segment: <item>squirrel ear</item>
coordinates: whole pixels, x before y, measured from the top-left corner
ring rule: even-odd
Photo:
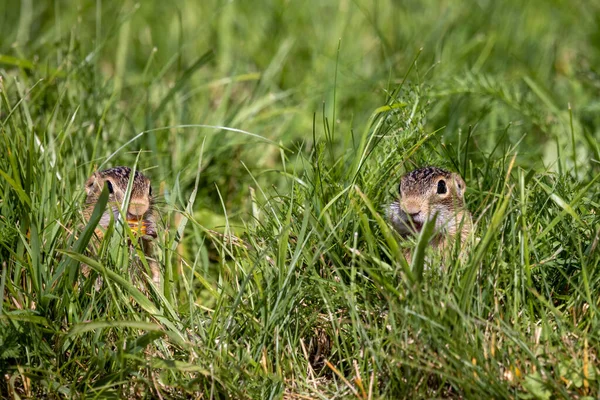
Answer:
[[[464,197],[464,192],[466,188],[466,185],[464,181],[461,176],[457,174],[453,174],[454,176],[454,182],[456,187],[457,193],[460,197]]]

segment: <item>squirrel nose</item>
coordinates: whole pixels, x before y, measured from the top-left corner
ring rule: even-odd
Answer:
[[[130,220],[135,221],[139,221],[142,217],[142,215],[140,215],[132,214],[132,213],[128,211],[127,214],[127,219]]]
[[[137,219],[141,219],[148,209],[148,206],[145,204],[130,203],[129,206],[128,211],[127,209],[128,218]]]

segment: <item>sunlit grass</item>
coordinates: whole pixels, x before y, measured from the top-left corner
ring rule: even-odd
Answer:
[[[16,2],[0,11],[0,200],[0,397],[236,398],[597,398],[600,394],[599,376],[600,146],[598,108],[598,7],[592,4],[492,2],[449,6],[428,1],[408,4],[360,2],[316,3],[306,5],[176,0],[168,3],[98,1],[78,8],[61,3]],[[423,165],[435,165],[460,173],[467,183],[466,202],[477,224],[465,258],[428,252],[409,265],[401,254],[416,243],[400,240],[385,220],[385,206],[394,199],[401,174]],[[95,253],[89,251],[95,221],[86,225],[81,214],[85,180],[97,167],[133,164],[151,178],[156,194],[161,232],[153,250],[164,277],[159,288],[152,283],[142,251],[129,244],[128,232],[112,226]],[[80,275],[81,262],[93,269],[90,280]],[[95,291],[95,276],[103,276],[103,285]]]

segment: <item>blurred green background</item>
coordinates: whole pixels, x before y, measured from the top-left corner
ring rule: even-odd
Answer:
[[[322,137],[324,117],[334,123],[338,147],[342,153],[363,129],[370,114],[389,99],[388,95],[406,78],[408,85],[427,91],[427,131],[441,130],[433,140],[457,144],[459,135],[473,129],[470,147],[475,157],[519,144],[519,163],[556,168],[557,149],[570,143],[568,104],[573,108],[582,161],[591,157],[586,142],[598,137],[599,81],[597,73],[600,39],[597,2],[389,1],[290,2],[182,1],[7,1],[0,14],[0,64],[8,86],[17,66],[27,73],[21,79],[24,90],[31,90],[32,121],[39,135],[53,137],[61,143],[60,153],[72,152],[78,157],[75,166],[87,172],[140,131],[183,124],[201,124],[242,129],[283,144],[290,151],[311,150],[314,124],[316,137]],[[258,175],[281,164],[280,150],[244,135],[210,128],[170,128],[147,133],[119,153],[112,163],[132,162],[134,150],[148,150],[142,157],[143,168],[154,168],[154,179],[168,180],[178,173],[189,186],[203,142],[205,155],[201,186],[208,188],[199,201],[219,204],[212,183],[217,182],[228,205],[238,203],[247,192],[248,175],[241,162]],[[54,124],[74,120],[62,138],[46,113],[60,97],[60,107],[55,108]],[[277,174],[268,174],[267,182],[278,183]],[[94,141],[98,136],[107,142],[95,148]],[[57,162],[73,162],[61,156]]]

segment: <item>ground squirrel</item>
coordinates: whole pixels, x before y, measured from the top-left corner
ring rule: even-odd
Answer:
[[[104,235],[104,230],[108,227],[112,214],[115,220],[119,220],[121,216],[120,209],[124,202],[131,174],[131,168],[122,166],[96,172],[86,181],[85,188],[87,196],[83,213],[85,220],[89,220],[103,188],[106,182],[109,192],[108,206],[101,218],[98,227],[95,232],[98,239],[102,239]],[[151,255],[151,241],[157,237],[156,220],[153,204],[153,197],[150,179],[137,170],[134,175],[129,202],[125,214],[127,223],[133,232],[139,236],[141,244],[146,255]],[[156,261],[148,260],[152,271],[152,278],[155,283],[159,283],[160,275]],[[84,274],[88,274],[84,268]]]
[[[471,216],[464,203],[465,181],[456,173],[452,173],[436,167],[427,167],[417,169],[402,176],[399,188],[399,199],[391,203],[386,210],[388,219],[399,234],[405,237],[419,233],[426,221],[436,218],[435,231],[431,244],[435,249],[443,249],[452,246],[455,242],[458,233],[461,243],[465,242],[472,228]],[[410,253],[405,254],[410,262]]]

